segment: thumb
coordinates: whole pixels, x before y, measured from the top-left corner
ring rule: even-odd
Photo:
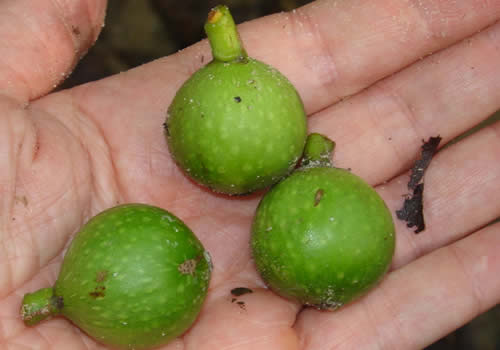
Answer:
[[[55,87],[69,74],[77,62],[95,41],[103,25],[106,6],[106,0],[17,0],[0,2],[0,49],[2,53],[0,60],[0,94],[14,99],[20,102],[28,102],[45,94]]]

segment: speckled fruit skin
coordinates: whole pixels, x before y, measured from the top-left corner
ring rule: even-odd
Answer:
[[[54,288],[54,294],[63,301],[62,314],[83,330],[103,343],[125,349],[146,349],[165,343],[181,334],[190,327],[198,315],[207,292],[211,268],[208,256],[201,243],[186,225],[172,214],[160,208],[141,204],[128,204],[115,207],[98,214],[85,225],[73,240],[64,258],[60,273]],[[194,270],[185,269],[191,264],[185,261],[195,262]]]
[[[306,117],[301,99],[292,84],[278,71],[266,64],[251,58],[227,62],[213,61],[196,72],[179,90],[169,108],[166,123],[166,135],[171,154],[180,167],[195,180],[217,192],[229,194],[244,194],[267,187],[284,177],[293,169],[301,155],[306,137]]]
[[[252,228],[251,247],[257,268],[263,279],[275,292],[287,298],[322,309],[335,309],[358,297],[374,286],[388,270],[395,249],[395,230],[391,214],[381,197],[362,179],[346,170],[328,167],[313,167],[298,170],[267,193],[259,204]]]

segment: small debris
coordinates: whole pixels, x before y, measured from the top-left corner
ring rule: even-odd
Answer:
[[[419,233],[425,229],[425,224],[423,214],[423,193],[424,183],[419,183],[413,191],[412,195],[406,197],[402,209],[395,211],[398,219],[406,221],[409,228],[416,226],[415,233]]]
[[[237,301],[236,303],[241,309],[246,311],[246,305],[244,301]]]
[[[237,297],[246,294],[253,293],[253,290],[250,289],[245,287],[239,287],[232,289],[231,292],[232,295]]]
[[[234,96],[234,100],[238,103],[240,103],[242,100],[240,96],[236,96],[235,98]]]
[[[421,158],[415,162],[415,164],[411,171],[410,180],[407,187],[412,191],[412,194],[405,196],[405,198],[402,209],[396,211],[397,218],[406,221],[409,228],[416,226],[415,232],[416,234],[425,230],[425,223],[423,213],[423,192],[424,188],[423,177],[425,172],[429,165],[431,160],[436,152],[442,137],[439,136],[435,137],[430,137],[428,141],[423,143],[422,147]]]
[[[24,195],[20,196],[15,196],[15,201],[22,204],[25,207],[29,206],[28,205],[28,198]]]
[[[167,123],[165,121],[163,124],[164,130],[167,136],[170,136],[169,128]]]
[[[410,180],[408,184],[408,189],[414,190],[423,178],[425,172],[430,163],[432,158],[436,152],[441,139],[440,135],[436,137],[430,137],[428,141],[423,143],[422,147],[421,158],[416,161],[411,173]]]

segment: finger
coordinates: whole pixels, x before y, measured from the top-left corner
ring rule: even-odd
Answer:
[[[351,349],[421,349],[454,330],[495,305],[500,301],[500,280],[496,278],[500,265],[500,256],[497,251],[500,244],[500,224],[495,224],[461,241],[432,253],[392,273],[371,293],[364,298],[336,312],[321,312],[313,310],[307,310],[302,313],[296,326],[303,350],[344,348]]]
[[[362,0],[350,1],[334,1],[320,0],[290,13],[280,13],[240,25],[239,29],[249,55],[262,60],[274,66],[284,73],[298,89],[308,112],[313,113],[326,107],[343,97],[355,94],[380,79],[395,72],[425,56],[469,36],[495,22],[500,16],[500,3],[468,0],[457,5],[455,1],[428,0],[417,1],[379,0],[367,2]],[[163,86],[167,103],[182,82],[196,69],[206,62],[209,51],[207,44],[203,43],[141,69],[139,74],[145,74],[149,78],[141,84]]]
[[[500,106],[500,67],[497,63],[500,59],[500,53],[495,47],[500,30],[500,23],[466,40],[423,60],[353,97],[324,110],[310,119],[310,130],[327,134],[339,144],[333,158],[336,166],[349,168],[372,184],[380,183],[407,169],[419,152],[421,140],[438,134],[443,137],[443,144],[457,135],[476,124]],[[175,92],[173,86],[180,84],[187,71],[180,75],[173,68],[186,66],[179,61],[180,57],[202,57],[199,45],[186,50],[183,56],[175,55],[163,63],[157,62],[94,84],[92,92],[87,86],[73,91],[73,99],[69,99],[71,106],[78,105],[100,124],[108,139],[112,149],[120,150],[125,139],[138,150],[144,144],[142,163],[134,165],[133,169],[145,169],[161,176],[147,178],[166,179],[171,176],[175,181],[184,183],[187,188],[193,189],[192,184],[186,181],[182,182],[183,177],[168,157],[161,129],[168,101]],[[136,183],[143,183],[152,195],[163,185],[139,177],[142,172],[122,171],[127,180]],[[116,164],[119,169],[129,169],[131,164],[138,161],[127,157],[117,157]],[[118,129],[126,122],[135,127]],[[115,101],[129,101],[126,106]],[[114,116],[110,116],[109,110],[116,111]],[[377,159],[377,166],[373,166],[373,159]]]
[[[142,144],[147,140],[147,148],[154,151],[153,157],[140,157],[144,162],[133,169],[144,169],[174,177],[176,181],[182,178],[166,153],[160,151],[165,149],[161,126],[165,118],[165,111],[176,90],[192,72],[206,62],[209,49],[207,42],[203,42],[180,53],[91,85],[92,90],[87,86],[72,91],[71,103],[76,104],[96,121],[109,141],[112,149],[120,149],[123,140],[136,141],[130,145],[140,150],[140,155],[152,154]],[[310,128],[326,133],[337,141],[343,151],[336,154],[337,165],[351,168],[371,183],[379,183],[408,167],[408,161],[414,157],[420,146],[421,137],[425,136],[422,130],[413,130],[405,120],[408,116],[403,98],[398,102],[396,98],[384,97],[383,88],[374,88],[360,97],[352,98],[312,118]],[[284,14],[261,19],[241,26],[242,36],[248,40],[248,51],[263,59],[276,60],[277,67],[297,76],[294,80],[301,91],[311,91],[314,95],[323,90],[333,99],[328,103],[336,100],[337,96],[345,94],[340,90],[349,85],[348,76],[342,83],[328,89],[315,81],[323,74],[308,72],[302,61],[320,54],[312,51],[291,51],[290,60],[280,60],[280,53],[294,46],[303,47],[306,39],[315,42],[315,36],[308,35],[305,27],[303,34],[287,37],[282,27]],[[484,98],[498,102],[496,83],[491,72],[500,69],[493,63],[497,55],[491,47],[494,40],[483,39],[491,44],[486,53],[469,49],[468,55],[473,56],[476,64],[482,54],[491,56],[483,70],[480,64],[472,76],[469,65],[458,56],[463,53],[458,50],[448,54],[450,60],[455,57],[450,66],[462,64],[462,69],[454,75],[444,60],[433,68],[430,59],[418,64],[401,79],[398,86],[404,86],[403,82],[410,84],[420,77],[420,71],[426,66],[426,80],[421,86],[423,91],[434,82],[430,80],[438,72],[444,77],[442,84],[452,84],[462,73],[467,72],[468,80],[454,90],[448,88],[443,91],[442,103],[435,103],[443,109],[446,102],[456,97],[469,101],[472,97],[467,87],[483,88]],[[422,56],[425,50],[435,49],[478,29],[490,22],[498,11],[493,8],[481,9],[466,15],[466,26],[449,20],[447,36],[429,39],[424,33],[407,38],[406,47],[412,47],[415,56]],[[319,2],[301,11],[312,11],[311,16],[318,16],[317,23],[322,26],[333,25],[334,21],[323,17],[322,12],[332,15],[338,11],[326,5],[332,2]],[[475,111],[461,121],[436,132],[441,132],[448,138],[475,123],[484,116]],[[386,61],[390,62],[399,55],[392,55],[386,60],[368,58],[363,72],[356,72],[370,75],[369,71],[373,69],[382,75],[388,72]],[[379,44],[372,44],[373,55],[379,54],[376,50],[401,50],[401,44],[394,48],[398,40],[381,40]],[[355,50],[362,50],[354,41],[346,40],[339,53],[346,51],[345,56],[358,57]],[[370,103],[378,116],[384,115],[371,123],[368,116],[374,111],[366,110],[364,103]],[[130,169],[131,159],[118,157],[117,164]],[[141,181],[136,171],[125,175],[133,182]],[[324,104],[305,100],[311,111]],[[447,119],[430,116],[446,125],[454,114],[450,113]],[[424,106],[429,96],[422,92],[423,96],[419,101],[419,106]],[[375,155],[381,165],[375,169],[370,165]],[[482,112],[492,110],[492,104],[481,104]],[[257,33],[266,39],[265,44],[256,41]],[[364,33],[362,23],[352,33]],[[399,61],[392,64],[392,69],[401,69]],[[372,82],[371,78],[362,84],[356,83],[359,88]],[[468,10],[464,3],[457,11]],[[425,42],[427,46],[416,45],[418,40]],[[478,47],[484,49],[488,44],[477,43]],[[122,128],[125,121],[134,127]],[[437,5],[429,0],[427,8]],[[359,66],[360,62],[356,61],[350,69]],[[348,10],[359,11],[362,5]],[[110,116],[109,110],[116,112],[115,117]],[[408,2],[399,2],[395,6],[402,6]],[[387,142],[392,137],[399,142]],[[153,189],[158,186],[143,184]],[[126,105],[115,101],[128,101]],[[470,0],[468,6],[476,6]],[[311,17],[311,21],[316,21],[316,17]],[[433,94],[431,102],[436,100]],[[412,117],[418,119],[420,114]],[[427,132],[435,132],[435,128]]]
[[[350,168],[372,184],[380,183],[406,170],[418,155],[423,139],[440,135],[444,144],[478,123],[500,108],[500,74],[498,42],[500,37],[500,23],[471,37],[464,41],[416,63],[404,70],[376,84],[359,94],[317,114],[310,119],[310,130],[326,133],[339,144],[334,156],[335,164],[340,167]],[[377,167],[373,166],[372,159],[377,159]]]
[[[68,76],[80,57],[85,53],[97,37],[103,24],[106,0],[53,1],[45,0],[39,1],[19,0],[10,0],[1,2],[0,9],[0,34],[2,55],[0,59],[0,79],[3,83],[0,89],[0,94],[6,95],[19,101],[26,102],[45,94]]]
[[[435,156],[426,172],[424,180],[425,187],[424,191],[423,208],[426,229],[418,234],[414,234],[412,229],[406,228],[406,222],[395,219],[397,238],[396,253],[393,262],[393,268],[398,268],[419,257],[431,251],[460,239],[484,226],[500,216],[500,156],[500,121],[485,128],[461,141],[446,148]],[[407,187],[409,176],[405,174],[394,179],[390,182],[379,187],[378,191],[383,197],[393,213],[402,208],[405,194],[409,191]]]
[[[494,23],[500,16],[500,3],[468,0],[461,2],[459,7],[455,2],[436,0],[412,1],[380,0],[368,2],[359,0],[353,1],[331,1],[321,0],[290,13],[282,13],[258,19],[239,26],[240,33],[249,54],[274,66],[284,73],[298,89],[304,101],[308,113],[316,112],[339,100],[343,96],[352,95],[384,77],[431,53],[448,46]],[[210,55],[208,44],[204,41],[165,59],[157,61],[130,72],[127,78],[118,76],[123,88],[134,89],[140,97],[146,91],[151,92],[150,101],[162,100],[164,105],[168,105],[179,86],[197,69],[207,62]]]
[[[242,27],[243,36],[250,52],[276,66],[296,84],[309,112],[318,111],[346,96],[353,95],[380,79],[398,71],[404,67],[431,53],[448,46],[495,22],[500,17],[500,2],[485,4],[485,1],[462,1],[459,6],[455,1],[432,0],[416,1],[381,0],[367,2],[362,0],[348,1],[331,1],[326,0],[315,2],[289,14],[283,14],[273,18],[266,18],[260,23],[249,28]]]

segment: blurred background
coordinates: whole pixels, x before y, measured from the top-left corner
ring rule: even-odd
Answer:
[[[204,38],[203,25],[209,9],[220,3],[224,3],[230,7],[237,24],[254,18],[282,11],[289,11],[313,1],[311,0],[204,0],[185,0],[181,1],[167,0],[109,0],[108,12],[104,29],[96,44],[79,64],[71,75],[60,88],[67,88],[87,82],[97,80],[178,51]],[[428,350],[500,350],[500,306],[497,307],[473,320],[453,333],[425,349]],[[487,124],[500,120],[500,112],[481,124]]]

